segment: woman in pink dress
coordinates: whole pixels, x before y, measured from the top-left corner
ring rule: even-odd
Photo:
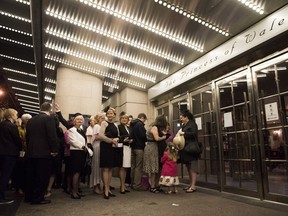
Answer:
[[[160,176],[159,184],[164,186],[168,186],[168,190],[166,193],[170,194],[173,193],[177,193],[176,187],[174,186],[179,185],[179,180],[177,170],[177,156],[178,150],[176,145],[170,142],[167,147],[161,159],[161,162],[163,165],[161,173],[161,178]]]

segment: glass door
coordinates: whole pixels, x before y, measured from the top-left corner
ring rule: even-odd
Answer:
[[[220,178],[219,173],[219,151],[217,142],[216,131],[215,112],[212,99],[213,97],[211,86],[210,85],[191,93],[191,104],[192,102],[191,110],[192,114],[193,114],[198,127],[198,138],[203,144],[204,150],[199,161],[199,176],[196,181],[200,184],[205,183],[206,185],[210,183],[212,187],[218,187]]]
[[[248,70],[245,70],[222,80],[216,83],[216,87],[218,96],[218,125],[219,143],[221,150],[221,157],[220,162],[221,170],[221,185],[223,190],[232,192],[236,190],[240,194],[246,194],[252,196],[257,196],[258,189],[257,180],[258,171],[256,162],[257,161],[257,149],[256,145],[253,112],[253,104],[251,101],[251,94],[248,89],[248,82],[250,81]]]
[[[262,169],[263,175],[263,183],[264,198],[288,203],[288,121],[288,54],[273,59],[253,68],[253,78],[256,88],[258,114],[259,124],[258,122],[260,140]]]
[[[172,128],[171,128],[174,133],[175,135],[181,127],[181,121],[180,123],[179,118],[181,111],[189,109],[189,104],[188,99],[186,94],[185,96],[174,101],[172,101],[172,120]]]
[[[171,100],[172,108],[172,123],[171,128],[174,134],[174,135],[178,132],[181,127],[181,123],[179,119],[179,118],[181,111],[189,109],[189,103],[188,94],[187,94],[172,101]],[[184,181],[188,181],[189,177],[187,172],[184,168],[182,164],[178,164],[178,174]]]

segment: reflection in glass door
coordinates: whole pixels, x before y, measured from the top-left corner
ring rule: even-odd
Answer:
[[[178,100],[174,102],[172,102],[173,111],[172,118],[172,131],[176,134],[181,127],[181,125],[179,119],[180,113],[182,110],[186,110],[189,109],[188,106],[189,103],[188,102],[187,96],[186,96],[182,99]]]
[[[288,69],[287,54],[286,57],[278,57],[283,60],[270,60],[278,63],[268,63],[259,66],[254,69],[254,80],[256,80],[258,98],[257,102],[259,121],[259,135],[261,143],[261,154],[263,169],[264,190],[265,198],[277,200],[284,199],[287,203],[288,187],[288,128]],[[285,196],[287,197],[279,197],[279,195]]]
[[[196,92],[192,92],[191,95],[192,106],[191,111],[193,114],[198,127],[198,137],[199,141],[203,143],[203,152],[199,161],[199,176],[197,179],[198,182],[204,183],[210,183],[218,186],[219,180],[219,159],[218,146],[216,136],[216,127],[215,116],[213,108],[212,97],[212,93],[211,86],[208,86],[201,89]]]
[[[246,72],[242,72],[216,83],[219,100],[219,125],[218,129],[220,138],[219,139],[220,145],[222,149],[222,156],[221,161],[222,165],[222,185],[224,190],[231,188],[257,192],[257,182],[256,178],[257,174],[256,163],[256,154],[257,156],[255,141],[255,130],[253,130],[253,120],[250,115],[252,106],[248,92],[248,89]]]

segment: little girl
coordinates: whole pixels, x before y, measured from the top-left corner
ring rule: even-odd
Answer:
[[[177,191],[175,187],[177,185],[179,185],[179,181],[177,171],[177,156],[178,150],[177,146],[173,143],[169,142],[167,146],[166,150],[163,155],[161,159],[161,162],[163,165],[159,182],[160,185],[168,186],[168,190],[166,193],[170,194],[173,193],[177,193]]]

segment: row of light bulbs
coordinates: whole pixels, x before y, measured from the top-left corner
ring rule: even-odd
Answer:
[[[27,32],[22,31],[11,28],[6,26],[0,25],[0,28],[4,28],[3,29],[15,32],[25,35],[33,37],[32,36],[32,34]]]
[[[15,93],[16,96],[21,97],[32,99],[39,101],[39,98],[37,97],[30,96],[18,93]]]
[[[72,49],[58,46],[58,45],[47,42],[45,45],[45,47],[56,51],[59,52],[67,54],[81,59],[94,63],[110,68],[111,68],[118,71],[141,78],[155,83],[156,79],[156,76],[154,75],[150,75],[147,73],[128,68],[120,65],[116,65],[115,63],[108,62],[108,61],[95,56],[89,55],[86,53],[75,51]]]
[[[13,78],[8,78],[9,81],[14,82],[20,83],[23,84],[37,87],[37,84],[32,83],[19,80],[11,79]]]
[[[13,14],[2,11],[0,11],[0,15],[6,16],[11,18],[23,21],[29,23],[31,23],[31,20],[29,19],[24,18],[19,16],[13,15]]]
[[[13,43],[25,46],[32,48],[33,48],[33,45],[25,43],[18,41],[3,37],[0,37],[1,40],[3,40]]]
[[[171,10],[176,12],[188,18],[197,22],[202,25],[211,29],[225,36],[229,36],[229,33],[225,30],[218,27],[207,21],[206,21],[202,18],[197,17],[196,15],[191,12],[180,7],[174,5],[166,1],[162,0],[153,0],[157,3],[166,7]]]
[[[115,10],[115,4],[110,7],[107,5],[103,5],[101,1],[97,3],[96,3],[92,0],[80,0],[80,2],[81,2],[106,13],[138,26],[168,39],[175,42],[195,50],[199,52],[203,52],[203,46],[200,46],[200,45],[184,39],[184,38],[180,32],[177,34],[173,34],[172,31],[167,30],[160,26],[154,23],[150,23],[143,20],[139,20],[137,17],[133,17],[130,15],[124,12],[120,13],[120,12]]]
[[[85,40],[85,41],[79,37],[70,34],[66,32],[64,33],[59,32],[61,31],[52,30],[51,28],[47,27],[46,32],[47,33],[55,36],[59,38],[67,40],[81,45],[104,53],[130,62],[134,63],[152,70],[154,70],[160,73],[167,74],[169,70],[163,66],[158,66],[152,63],[150,63],[146,60],[141,59],[141,58],[125,54],[118,51],[113,50],[107,46],[102,45],[98,44],[95,42],[90,40],[90,41]]]
[[[20,103],[21,106],[29,107],[39,109],[40,108],[39,105],[37,106],[24,103]]]
[[[30,5],[30,2],[25,0],[15,0],[18,2],[28,5]]]
[[[55,64],[47,63],[44,65],[44,68],[52,70],[55,70]]]
[[[34,111],[36,112],[26,109],[24,109],[24,112],[28,113],[39,114],[39,111]]]
[[[114,76],[107,73],[108,72],[100,71],[92,67],[85,66],[65,59],[48,54],[46,54],[45,57],[46,59],[60,63],[74,68],[79,70],[84,71],[88,73],[94,74],[105,77],[117,80],[133,86],[146,89],[146,85],[139,82],[133,80],[129,80],[125,78],[122,78],[118,76]]]
[[[38,91],[34,91],[25,89],[12,86],[12,90],[13,89],[17,90],[31,93],[36,94],[38,95]]]
[[[56,80],[46,77],[45,78],[45,82],[52,83],[50,84],[55,84],[56,86]]]
[[[46,87],[44,90],[45,92],[50,93],[55,95],[56,94],[56,90],[55,90],[51,88]]]
[[[37,115],[39,113],[39,109],[29,108],[31,107],[26,107],[22,106],[22,107],[25,111],[26,112],[32,112],[30,111],[35,112],[37,112]]]
[[[32,104],[34,104],[39,106],[39,102],[35,102],[22,99],[18,99],[18,101],[27,103]]]
[[[249,8],[255,11],[261,15],[264,14],[264,10],[262,9],[260,5],[258,5],[254,2],[250,0],[237,0]]]
[[[3,67],[4,70],[15,73],[24,75],[29,76],[36,77],[36,75],[35,74],[31,74],[26,72],[21,71],[10,68]]]
[[[0,54],[0,56],[5,58],[12,59],[13,60],[22,62],[30,64],[35,65],[35,62],[31,62],[26,60],[20,59],[15,57],[2,54]]]
[[[39,102],[34,102],[26,100],[24,100],[20,98],[18,98],[18,101],[25,102],[20,104],[26,113],[30,113],[39,114]],[[32,37],[32,34],[7,27],[3,26],[0,26],[1,27],[4,29],[15,32]],[[6,70],[17,73],[29,76],[37,77],[35,76],[37,75],[28,73],[22,71],[14,70],[15,69],[6,68]],[[33,99],[39,101],[39,98],[21,94],[17,93],[14,94],[18,97]],[[25,22],[31,22],[31,21],[24,18],[12,15],[8,15],[8,16],[16,19],[21,20]],[[15,0],[18,2],[22,3],[26,5],[30,5],[30,3],[29,1],[21,0]],[[33,47],[33,45],[23,43],[19,43],[11,40],[10,42],[18,43],[19,44],[30,47]],[[29,103],[32,104],[38,105],[38,106],[34,106],[31,109],[32,105],[26,104],[25,103]],[[33,109],[34,108],[37,108],[37,110]]]
[[[46,95],[45,94],[44,99],[50,101],[52,100],[52,97],[48,95]]]
[[[110,32],[103,27],[98,27],[94,25],[94,23],[89,24],[86,22],[79,21],[78,19],[71,16],[65,15],[67,14],[58,13],[58,12],[48,8],[46,11],[46,14],[53,17],[66,22],[93,32],[95,32],[102,35],[110,38],[120,42],[144,51],[169,60],[181,64],[185,63],[184,62],[184,58],[178,58],[171,55],[167,52],[166,52],[159,50],[156,46],[158,45],[151,45],[147,44],[147,41],[139,42],[135,39],[129,38],[126,36],[121,35],[116,33]]]
[[[104,81],[103,85],[106,86],[117,89],[119,89],[119,85],[107,82],[108,81]]]

